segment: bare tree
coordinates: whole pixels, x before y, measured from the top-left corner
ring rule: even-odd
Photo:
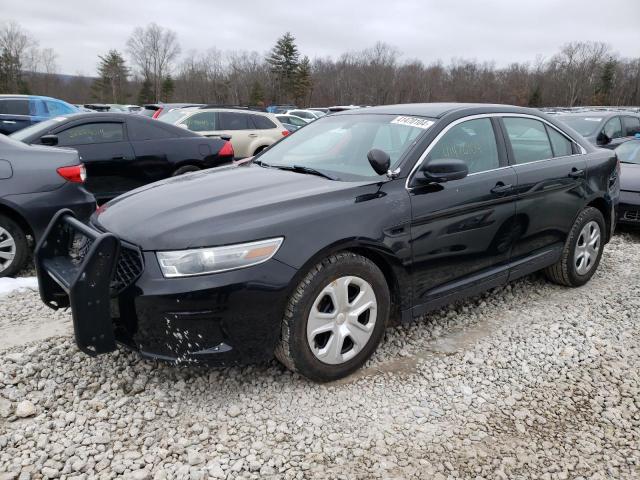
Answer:
[[[156,101],[160,100],[163,82],[172,70],[173,64],[180,52],[180,48],[175,32],[152,23],[145,27],[136,27],[127,42],[127,48],[132,60],[133,64],[137,66],[142,77],[150,82]]]

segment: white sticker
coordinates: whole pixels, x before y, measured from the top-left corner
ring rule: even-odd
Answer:
[[[409,126],[423,129],[427,129],[431,127],[435,122],[421,118],[408,116],[399,116],[390,122],[396,124]]]
[[[603,119],[602,118],[588,117],[587,117],[583,120],[595,122],[599,122]]]

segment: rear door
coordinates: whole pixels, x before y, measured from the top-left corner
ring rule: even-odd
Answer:
[[[166,178],[172,175],[175,169],[174,164],[176,157],[188,159],[191,148],[187,145],[181,144],[176,135],[167,128],[163,122],[157,122],[132,116],[127,121],[127,131],[134,153],[134,158],[130,163],[130,177],[136,187],[162,179]]]
[[[133,149],[127,138],[124,121],[113,121],[103,121],[89,122],[67,126],[55,132],[58,137],[58,146],[75,148],[79,153],[82,161],[86,167],[87,173],[86,188],[94,194],[98,200],[108,200],[139,185],[139,180],[132,169],[132,163],[135,158]]]
[[[628,116],[623,116],[623,128],[627,141],[633,138],[640,133],[640,117]]]
[[[517,191],[516,214],[523,229],[514,240],[512,259],[516,264],[512,269],[510,278],[515,278],[532,272],[554,262],[561,251],[569,231],[576,217],[586,201],[586,158],[581,147],[553,126],[537,118],[513,115],[501,117],[510,163],[514,168],[517,178]]]
[[[222,111],[218,112],[218,127],[221,132],[232,137],[231,142],[233,146],[236,158],[243,158],[251,156],[255,153],[251,148],[254,142],[259,136],[259,131],[255,129],[250,119],[250,115],[242,112],[226,111]]]
[[[4,99],[0,99],[0,133],[7,135],[22,129],[32,124],[32,120],[29,99],[25,98],[6,98]]]

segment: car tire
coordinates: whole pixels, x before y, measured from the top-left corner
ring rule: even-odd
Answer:
[[[358,369],[375,351],[383,336],[390,315],[390,293],[384,274],[371,260],[351,252],[343,252],[329,256],[310,269],[289,298],[282,323],[281,339],[274,354],[288,368],[314,381],[325,382],[340,379]]]
[[[29,247],[25,232],[17,223],[7,216],[0,215],[0,277],[12,276],[19,272],[24,266],[29,256]]]
[[[200,168],[196,166],[192,165],[185,165],[175,170],[172,176],[177,176],[188,173],[198,171],[200,170]]]
[[[546,276],[555,283],[566,286],[578,287],[587,283],[595,273],[601,260],[606,232],[606,226],[603,215],[597,208],[587,207],[579,214],[574,223],[565,243],[560,260],[555,264],[545,269]]]

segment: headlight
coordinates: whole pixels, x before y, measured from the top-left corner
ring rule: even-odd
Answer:
[[[278,250],[283,241],[283,237],[235,245],[209,248],[202,248],[178,251],[165,251],[156,253],[164,278],[188,276],[213,273],[248,267],[262,263],[273,257]]]

